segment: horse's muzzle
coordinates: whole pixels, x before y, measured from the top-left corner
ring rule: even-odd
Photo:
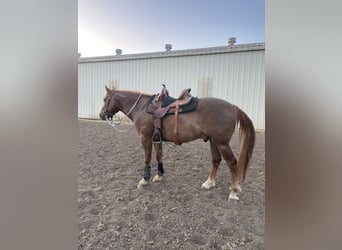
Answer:
[[[106,120],[106,118],[104,117],[106,117],[104,113],[101,112],[99,115],[100,119],[102,120]]]

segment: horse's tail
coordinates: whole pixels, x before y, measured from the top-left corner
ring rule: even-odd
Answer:
[[[255,143],[255,130],[252,122],[245,112],[244,112],[236,106],[234,105],[237,115],[237,122],[239,125],[240,131],[240,137],[241,143],[239,157],[237,163],[238,173],[239,179],[243,182],[245,179],[245,177],[249,161],[253,152],[254,147]]]

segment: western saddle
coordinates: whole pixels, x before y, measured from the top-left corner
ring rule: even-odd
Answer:
[[[180,95],[177,99],[170,96],[166,86],[162,83],[162,89],[159,95],[156,95],[156,98],[153,98],[152,103],[149,107],[147,111],[148,112],[154,115],[154,133],[152,139],[152,143],[160,143],[164,140],[163,135],[162,124],[162,120],[165,116],[170,114],[174,114],[175,118],[174,129],[173,131],[175,144],[179,145],[181,144],[178,137],[178,114],[182,112],[189,112],[195,110],[197,105],[198,98],[191,96],[190,92],[192,88],[187,88],[182,91]]]

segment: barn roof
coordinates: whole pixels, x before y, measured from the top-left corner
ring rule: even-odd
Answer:
[[[192,49],[179,50],[175,50],[155,52],[142,53],[130,54],[112,55],[108,56],[88,57],[79,58],[78,63],[96,62],[114,61],[131,60],[157,58],[170,57],[191,56],[215,54],[232,53],[237,52],[259,50],[265,50],[265,43],[250,43],[248,44],[244,44],[213,47]]]

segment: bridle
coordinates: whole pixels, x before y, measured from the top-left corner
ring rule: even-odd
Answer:
[[[111,95],[109,99],[107,100],[105,110],[104,108],[104,113],[107,120],[108,118],[106,114],[108,110],[109,106],[109,105],[114,94],[115,93],[111,92]]]
[[[105,114],[105,118],[108,124],[112,126],[113,128],[119,132],[125,132],[129,131],[132,127],[128,129],[124,130],[121,130],[117,128],[115,124],[114,124],[112,119],[110,120],[106,114],[108,110],[109,106],[109,105],[114,94],[113,91],[108,101],[104,112]],[[135,108],[140,100],[143,94],[141,92],[137,99],[133,105],[127,113],[126,116],[128,117]],[[116,125],[120,125],[122,121],[121,120],[119,124]]]

